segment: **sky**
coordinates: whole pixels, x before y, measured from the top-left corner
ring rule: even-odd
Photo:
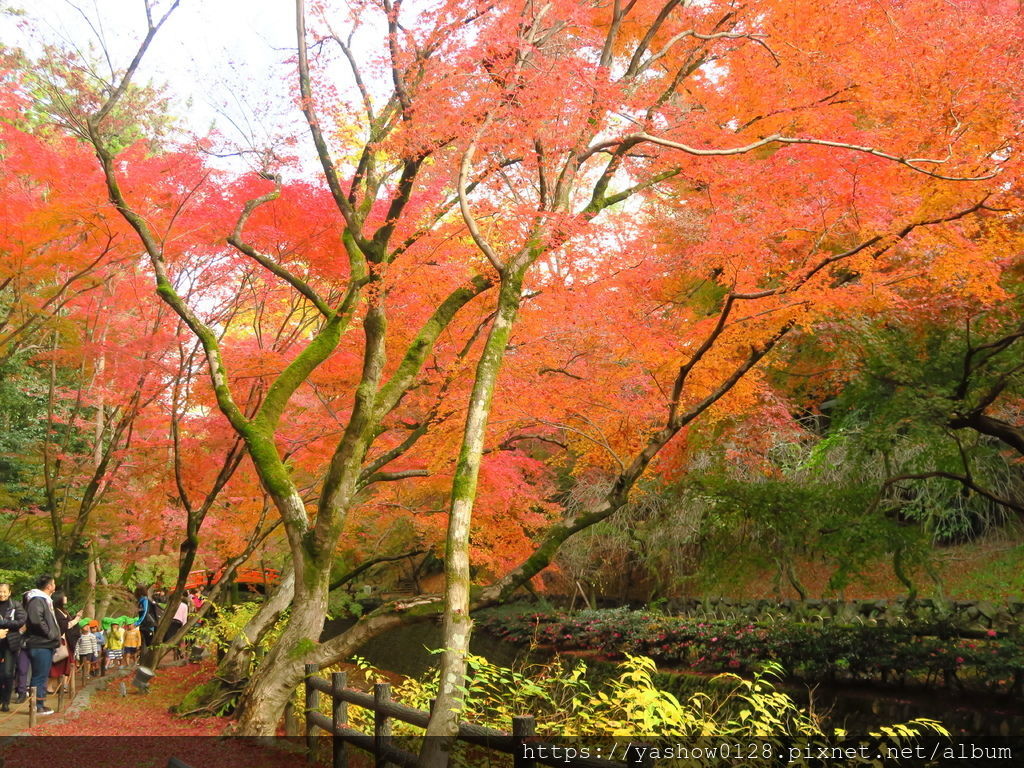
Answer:
[[[293,95],[295,43],[294,3],[284,0],[183,0],[161,30],[143,60],[137,80],[167,84],[173,96],[172,111],[191,132],[205,135],[213,125],[232,142],[263,144],[273,135],[297,133],[302,127]],[[134,54],[146,30],[143,0],[0,0],[0,43],[38,54],[42,41],[59,41],[100,57],[106,48],[115,68],[123,71]],[[157,0],[155,16],[167,9],[169,0]]]

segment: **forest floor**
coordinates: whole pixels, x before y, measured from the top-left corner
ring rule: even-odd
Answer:
[[[292,749],[263,747],[249,740],[224,736],[229,721],[225,718],[181,718],[169,711],[192,687],[209,679],[212,665],[161,666],[146,695],[133,689],[127,672],[119,674],[115,670],[103,678],[91,680],[62,712],[37,719],[36,727],[28,730],[28,715],[20,712],[0,734],[0,764],[6,768],[83,768],[123,768],[126,764],[136,768],[164,768],[169,758],[174,757],[192,768],[292,768],[304,759]],[[56,698],[51,696],[47,704],[56,706]]]
[[[932,597],[937,587],[933,576],[940,577],[945,598],[956,600],[988,600],[996,603],[1019,600],[1024,591],[1024,525],[1010,525],[969,542],[937,547],[933,553],[934,565],[931,575],[924,567],[911,568],[912,577],[922,597]],[[851,581],[842,596],[846,599],[891,599],[904,596],[907,590],[893,573],[891,557],[880,557],[864,564],[859,571],[851,575]],[[717,584],[713,592],[738,599],[754,599],[797,598],[797,593],[783,581],[776,590],[777,576],[773,571],[735,574],[731,577],[719,571],[715,574],[722,583]],[[811,599],[840,597],[827,584],[835,569],[831,564],[798,558],[793,565]]]

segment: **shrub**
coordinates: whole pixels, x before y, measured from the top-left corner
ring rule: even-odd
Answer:
[[[818,717],[776,689],[769,678],[781,674],[775,665],[747,680],[728,673],[714,679],[711,686],[680,697],[657,686],[657,666],[649,657],[628,655],[603,682],[595,682],[581,659],[570,665],[562,659],[517,670],[494,665],[479,657],[471,657],[462,720],[508,732],[513,715],[532,714],[536,719],[536,730],[541,739],[578,741],[580,745],[613,739],[639,741],[664,748],[684,744],[692,751],[729,744],[758,745],[758,759],[743,764],[776,764],[777,755],[790,756],[789,765],[848,766],[849,760],[818,760],[817,747],[908,744],[925,734],[949,736],[938,722],[922,719],[901,725],[887,726],[854,739],[841,729],[825,731]],[[437,691],[437,673],[427,680],[408,679],[393,689],[395,700],[425,711]],[[349,707],[350,726],[369,733],[373,728],[373,713],[359,707]],[[422,730],[393,720],[394,734],[412,750]],[[704,755],[686,764],[697,766],[735,766],[739,755],[722,755],[711,759]],[[470,752],[461,756],[463,765],[479,764],[480,755]],[[361,660],[358,666],[370,681],[377,675]],[[799,748],[799,757],[789,750]],[[760,760],[770,751],[771,759]]]
[[[9,569],[0,569],[0,583],[7,583],[11,585],[12,594],[15,599],[19,599],[20,595],[31,588],[35,586],[35,581],[37,577],[31,573],[25,571]]]

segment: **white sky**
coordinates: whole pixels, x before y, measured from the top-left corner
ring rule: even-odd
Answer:
[[[234,140],[248,134],[260,145],[270,134],[305,132],[295,102],[294,64],[285,63],[295,55],[294,3],[287,0],[183,0],[156,37],[141,66],[137,82],[167,83],[176,98],[171,111],[196,133],[203,134],[215,123],[218,130]],[[85,50],[90,46],[98,56],[102,49],[100,35],[104,38],[116,69],[125,69],[146,30],[143,0],[0,0],[0,43],[38,54],[40,40],[59,40]],[[159,0],[157,14],[168,6],[167,0]],[[13,15],[10,10],[22,11],[24,15]]]

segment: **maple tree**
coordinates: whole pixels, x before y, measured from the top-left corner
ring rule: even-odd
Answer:
[[[15,416],[39,426],[24,426],[22,484],[38,483],[42,492],[6,502],[23,520],[26,532],[38,531],[36,510],[46,519],[54,559],[46,568],[65,580],[87,576],[86,614],[96,615],[95,592],[101,591],[100,613],[116,594],[107,574],[133,572],[135,561],[158,554],[177,533],[178,508],[185,507],[183,561],[186,576],[198,552],[199,529],[243,455],[237,445],[224,447],[224,470],[218,478],[201,472],[221,449],[217,443],[225,428],[219,418],[200,417],[195,411],[209,406],[204,377],[183,325],[171,323],[168,308],[150,302],[150,276],[137,270],[137,252],[119,216],[95,203],[105,194],[91,154],[83,143],[57,134],[41,117],[49,112],[32,101],[35,79],[26,74],[24,58],[11,54],[12,69],[6,73],[2,133],[5,202],[2,241],[2,368],[9,387],[38,390],[36,411]],[[239,525],[248,518],[236,512],[216,515],[207,529],[207,551],[223,554],[228,570],[243,563],[274,526],[255,526],[252,537],[215,535],[218,521]],[[233,506],[266,511],[259,488],[235,485]],[[207,459],[183,473],[181,463],[195,456],[198,440]],[[179,180],[157,176],[151,188]],[[188,437],[180,439],[181,420],[187,421]],[[209,493],[196,489],[205,482],[213,487]],[[206,497],[191,505],[193,494]]]
[[[7,93],[0,125],[4,168],[3,258],[0,270],[0,371],[17,370],[17,363],[35,369],[43,392],[43,428],[31,445],[39,453],[42,494],[40,502],[49,519],[53,539],[55,575],[60,576],[72,551],[80,549],[84,530],[97,505],[101,503],[144,393],[140,381],[126,388],[125,402],[111,402],[104,394],[120,372],[104,370],[104,348],[108,334],[113,342],[119,323],[123,331],[126,314],[97,316],[97,305],[109,300],[113,272],[124,264],[126,254],[94,203],[98,188],[72,187],[54,180],[89,173],[89,154],[75,150],[67,141],[50,142],[17,126],[17,88]],[[16,82],[12,75],[3,77],[8,86]],[[127,342],[135,344],[134,328]]]
[[[374,633],[438,610],[438,600],[388,602],[337,637],[317,645],[338,541],[352,522],[405,499],[447,499],[444,683],[429,733],[449,738],[454,729],[472,609],[504,599],[543,570],[566,539],[620,510],[653,464],[663,474],[680,470],[693,427],[747,412],[780,413],[779,403],[758,363],[776,347],[859,307],[881,312],[906,300],[908,285],[937,292],[952,273],[983,291],[996,243],[964,235],[973,220],[1004,215],[1021,115],[1011,64],[1019,58],[1019,17],[1007,3],[983,11],[966,2],[941,15],[923,1],[873,7],[805,2],[743,7],[722,3],[645,2],[449,3],[414,9],[397,2],[307,9],[298,1],[297,97],[322,169],[322,185],[285,181],[286,164],[268,153],[256,173],[231,181],[184,151],[148,153],[144,142],[122,150],[110,122],[148,46],[178,2],[146,7],[148,27],[132,61],[64,123],[97,152],[107,194],[146,252],[159,296],[199,340],[208,362],[214,402],[242,443],[282,520],[292,558],[294,600],[282,639],[249,680],[241,703],[240,728],[245,733],[272,734],[305,662],[327,663],[345,657]],[[491,561],[488,583],[471,595],[470,533],[475,522],[502,550],[501,528],[512,511],[527,529],[512,538],[522,559]],[[590,494],[567,511],[553,500],[558,460],[574,478],[592,480]],[[350,89],[338,91],[327,80],[332,63],[347,66]],[[352,44],[355,31],[381,35],[379,48],[366,53]],[[226,314],[209,308],[226,294],[233,309]],[[415,493],[402,481],[428,476]],[[929,44],[942,39],[955,56]]]

